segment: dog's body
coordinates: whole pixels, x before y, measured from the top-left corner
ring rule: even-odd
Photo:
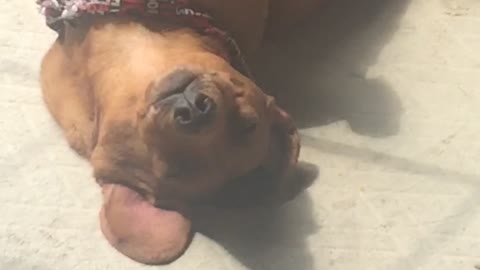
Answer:
[[[42,65],[41,81],[45,101],[49,110],[63,131],[71,147],[92,163],[97,181],[104,187],[106,205],[102,212],[102,228],[109,241],[123,253],[137,260],[148,263],[160,263],[170,261],[179,255],[187,246],[190,227],[185,211],[190,204],[205,199],[226,184],[260,168],[270,176],[281,178],[296,161],[298,154],[298,138],[288,115],[275,105],[253,82],[233,68],[226,59],[224,50],[219,43],[188,28],[166,29],[153,20],[106,16],[82,21],[74,27],[68,26],[46,55]],[[191,0],[192,5],[206,10],[231,32],[248,59],[254,55],[265,35],[278,33],[313,10],[321,0]],[[190,125],[200,113],[211,114],[208,124],[194,132],[179,128],[178,118],[183,126]],[[182,97],[159,97],[179,88],[186,89]],[[130,190],[135,190],[152,205],[175,210],[159,212]],[[132,223],[132,216],[145,221]],[[188,104],[186,117],[184,107],[178,104]],[[215,105],[215,111],[210,111],[211,104]],[[140,217],[138,211],[148,213]]]

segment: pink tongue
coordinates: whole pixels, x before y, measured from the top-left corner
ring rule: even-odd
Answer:
[[[182,254],[188,246],[191,236],[191,222],[178,212],[164,210],[154,207],[129,188],[119,185],[104,185],[102,188],[104,200],[104,205],[100,213],[100,219],[102,232],[113,247],[123,254],[136,261],[147,264],[164,264],[172,262]]]

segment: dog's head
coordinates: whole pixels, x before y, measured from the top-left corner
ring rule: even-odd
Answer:
[[[151,84],[146,92],[145,107],[139,115],[140,128],[142,139],[152,152],[152,168],[156,179],[152,186],[159,199],[190,200],[206,199],[210,194],[229,182],[247,175],[260,168],[271,173],[270,177],[279,177],[295,162],[298,151],[298,140],[295,128],[288,115],[277,106],[272,98],[266,95],[251,81],[234,70],[228,65],[210,65],[206,58],[202,66],[194,62],[179,64]]]
[[[90,84],[95,91],[98,111],[97,118],[98,128],[97,145],[91,158],[96,177],[102,184],[118,184],[134,190],[158,207],[180,211],[193,202],[203,201],[229,183],[262,173],[262,177],[281,180],[296,163],[299,150],[299,140],[297,132],[288,114],[278,107],[273,98],[267,95],[251,80],[234,69],[222,55],[224,51],[216,43],[189,30],[180,30],[158,33],[139,25],[124,24],[115,26],[105,25],[92,30],[88,37],[94,42],[87,48],[90,55],[89,70]],[[114,196],[106,196],[110,204],[115,204]]]

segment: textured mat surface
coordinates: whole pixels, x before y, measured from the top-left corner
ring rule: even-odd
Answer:
[[[167,267],[145,267],[120,256],[103,240],[97,221],[100,199],[99,190],[91,177],[89,167],[69,150],[42,104],[37,80],[40,58],[55,37],[44,25],[31,0],[0,1],[3,6],[0,21],[0,269],[18,270],[89,269],[181,269],[326,270],[411,269],[446,270],[473,269],[480,261],[480,145],[477,141],[480,131],[480,0],[338,0],[319,14],[312,27],[295,35],[285,45],[271,44],[263,56],[267,61],[261,73],[270,89],[279,89],[281,102],[295,115],[304,136],[302,159],[318,165],[320,172],[318,179],[308,191],[277,212],[252,216],[250,223],[234,214],[211,220],[195,238],[191,247],[179,261]]]

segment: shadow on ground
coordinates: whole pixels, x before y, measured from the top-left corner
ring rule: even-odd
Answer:
[[[380,137],[394,135],[399,131],[402,106],[398,96],[387,82],[379,78],[368,78],[367,73],[370,66],[376,63],[378,56],[397,29],[397,25],[410,1],[406,0],[367,0],[363,1],[347,0],[336,0],[329,4],[314,18],[285,38],[270,40],[262,51],[255,69],[260,84],[270,91],[293,116],[301,129],[322,126],[340,120],[346,120],[354,132],[365,136]]]
[[[255,71],[259,84],[265,89],[274,89],[270,94],[276,96],[280,104],[294,116],[299,128],[319,127],[337,121],[346,120],[354,132],[363,135],[375,137],[382,137],[396,134],[400,126],[402,107],[398,96],[388,84],[380,78],[367,78],[368,68],[375,63],[380,52],[396,30],[398,21],[402,17],[409,1],[405,0],[336,0],[325,7],[316,17],[300,27],[290,36],[270,40],[263,50],[255,66]],[[196,222],[198,231],[216,241],[249,269],[258,270],[289,270],[293,269],[312,270],[317,269],[314,264],[314,258],[307,244],[307,238],[321,229],[318,223],[322,218],[314,215],[313,202],[308,193],[301,193],[294,201],[275,209],[258,209],[240,212],[213,210],[202,215]]]
[[[305,238],[314,233],[318,230],[318,225],[312,217],[312,201],[307,193],[303,193],[295,200],[282,207],[276,208],[265,208],[248,211],[235,212],[226,210],[215,210],[207,214],[203,214],[202,221],[196,223],[197,228],[200,232],[223,246],[228,252],[249,269],[276,269],[280,270],[295,269],[300,269],[304,270],[315,269],[313,258],[305,245]]]

